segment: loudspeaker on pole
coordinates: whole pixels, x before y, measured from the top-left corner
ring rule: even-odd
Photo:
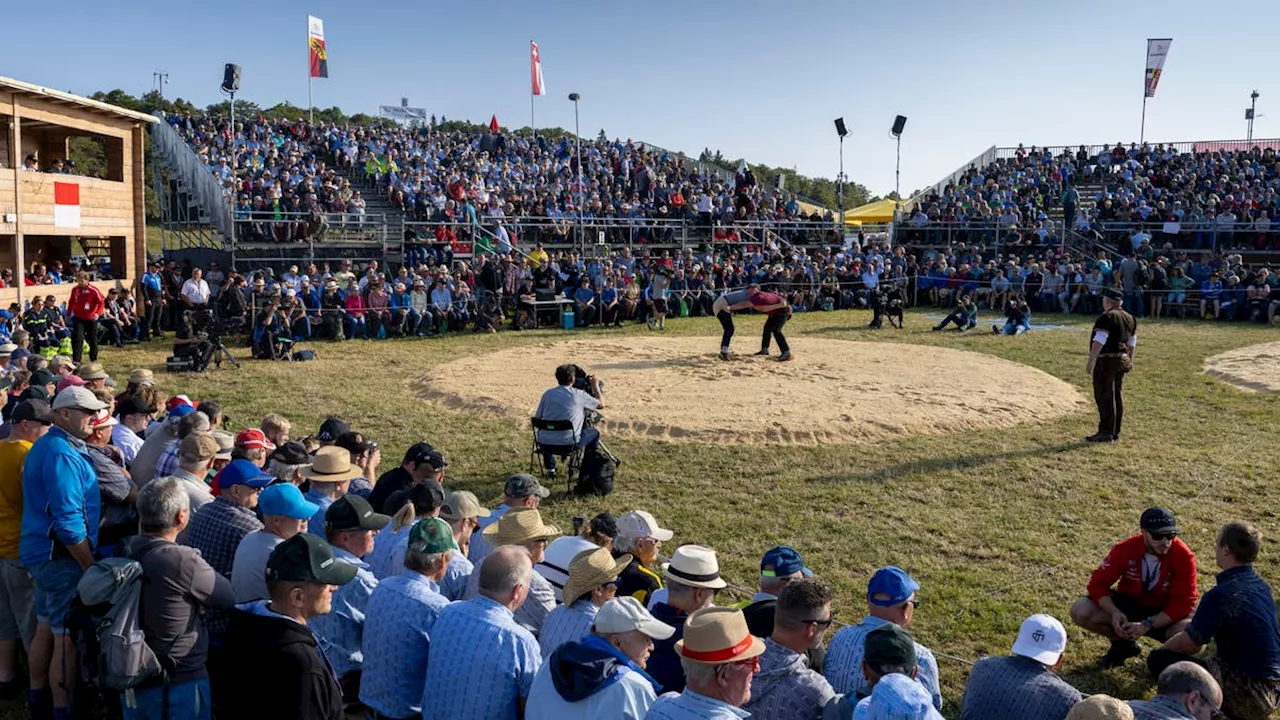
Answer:
[[[901,135],[905,127],[907,120],[906,116],[897,115],[891,130],[891,134],[897,136]]]
[[[848,133],[843,117],[840,118],[836,118],[834,122],[837,133],[839,137],[845,137]]]

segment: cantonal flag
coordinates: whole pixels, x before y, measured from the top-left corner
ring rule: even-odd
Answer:
[[[310,77],[328,78],[327,66],[327,52],[324,38],[323,23],[321,19],[308,15],[309,57],[309,73]]]
[[[536,96],[545,95],[546,89],[544,83],[539,49],[537,43],[531,41],[531,66],[532,94]]]
[[[79,185],[75,183],[54,182],[54,226],[61,228],[79,228],[81,224],[81,215]]]

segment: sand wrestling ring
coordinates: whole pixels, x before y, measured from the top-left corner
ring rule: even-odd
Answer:
[[[419,397],[452,410],[526,423],[542,392],[553,384],[554,367],[572,361],[606,381],[603,431],[610,437],[649,438],[673,442],[728,444],[856,444],[909,435],[949,433],[1043,421],[1084,409],[1083,399],[1072,385],[1034,368],[979,353],[927,346],[826,340],[798,344],[794,361],[782,364],[773,357],[746,356],[727,363],[716,358],[716,337],[627,337],[550,342],[462,358],[435,367],[409,387]]]
[[[1244,347],[1208,358],[1205,362],[1205,373],[1245,390],[1276,394],[1280,394],[1280,341]]]

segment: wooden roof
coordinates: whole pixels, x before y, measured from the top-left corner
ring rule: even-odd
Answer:
[[[24,94],[40,96],[55,103],[65,103],[117,118],[127,119],[132,121],[149,123],[158,121],[154,116],[144,113],[123,108],[87,98],[56,90],[0,76],[0,90],[5,89]]]

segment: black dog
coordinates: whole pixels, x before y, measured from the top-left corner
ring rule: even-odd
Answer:
[[[882,329],[883,319],[887,317],[891,326],[902,329],[904,320],[904,313],[903,309],[904,299],[900,288],[893,286],[886,291],[873,293],[872,300],[873,318],[868,327],[872,329]]]

